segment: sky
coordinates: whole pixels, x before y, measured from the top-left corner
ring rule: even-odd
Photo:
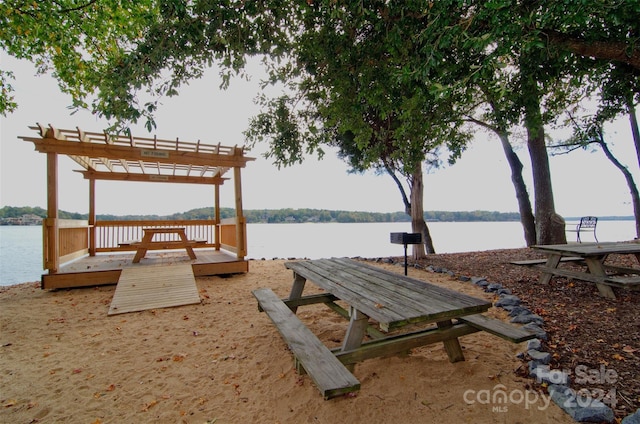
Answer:
[[[267,146],[258,146],[246,155],[257,158],[242,170],[243,209],[305,208],[377,212],[396,212],[404,209],[398,188],[390,177],[369,172],[362,175],[349,174],[347,166],[330,149],[322,161],[310,156],[300,165],[279,169],[262,156]],[[18,60],[0,51],[0,68],[15,72],[14,86],[18,110],[0,118],[0,206],[26,206],[46,208],[46,155],[35,151],[33,143],[21,140],[19,136],[37,136],[28,127],[38,122],[60,128],[80,128],[86,131],[102,131],[108,123],[86,112],[70,113],[71,98],[60,92],[55,79],[49,75],[37,76],[35,69],[28,61]],[[227,90],[221,90],[217,71],[213,68],[202,78],[182,87],[179,96],[164,99],[156,115],[157,128],[152,133],[163,139],[176,139],[226,145],[244,145],[243,131],[247,129],[250,118],[260,112],[253,99],[260,93],[257,65],[250,81],[235,78]],[[518,208],[507,162],[497,137],[479,130],[469,148],[454,166],[446,165],[425,175],[424,210],[517,212]],[[556,211],[565,217],[633,215],[629,190],[622,174],[599,151],[592,153],[581,151],[550,159]],[[213,205],[213,188],[199,185],[97,181],[96,187],[96,214],[148,214],[167,215]],[[88,183],[77,171],[81,167],[65,156],[59,158],[59,209],[71,212],[88,213]],[[629,129],[628,119],[623,118],[605,129],[614,153],[631,170],[638,182],[638,166]],[[525,166],[524,175],[533,201],[530,159],[523,144],[516,152]],[[230,180],[221,189],[221,207],[233,207],[233,185]],[[151,135],[141,123],[131,129],[134,135],[144,137]]]

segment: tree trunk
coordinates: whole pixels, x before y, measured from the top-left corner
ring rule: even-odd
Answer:
[[[600,139],[598,143],[609,160],[621,171],[624,176],[631,194],[633,208],[636,227],[636,238],[640,237],[640,196],[632,175],[627,168],[616,159],[609,149],[603,138],[602,131],[599,135]]]
[[[424,191],[422,165],[423,164],[419,163],[413,173],[410,186],[411,208],[410,212],[412,224],[412,232],[417,233],[421,233],[423,244],[412,245],[413,256],[413,260],[424,259],[427,253],[431,254],[435,253],[432,239],[428,227],[424,218]]]
[[[395,182],[401,194],[405,208],[405,212],[411,217],[412,223],[412,233],[421,233],[423,242],[422,244],[412,245],[412,256],[414,260],[426,258],[426,253],[435,253],[435,251],[428,227],[424,218],[424,190],[423,181],[422,164],[419,163],[410,178],[410,182],[409,186],[410,194],[408,198],[401,182],[391,167],[385,166],[387,172]]]
[[[627,103],[629,119],[630,121],[632,135],[635,147],[639,165],[640,167],[640,130],[638,126],[638,121],[636,115],[635,107],[632,98]]]
[[[536,234],[535,219],[533,213],[530,199],[525,182],[522,176],[523,165],[514,151],[510,143],[506,132],[500,131],[498,133],[506,158],[511,170],[511,178],[515,191],[519,209],[521,223],[523,227],[525,240],[527,246],[533,246],[536,242]]]
[[[545,143],[544,128],[540,111],[540,97],[534,82],[522,92],[530,96],[525,107],[525,124],[527,132],[527,144],[531,160],[534,189],[537,244],[566,244],[565,220],[555,212],[553,193],[548,156]]]

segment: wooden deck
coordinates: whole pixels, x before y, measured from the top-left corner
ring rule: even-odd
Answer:
[[[52,289],[117,284],[123,270],[151,266],[166,266],[176,264],[188,264],[192,267],[194,276],[219,275],[248,272],[248,261],[239,259],[234,255],[226,252],[213,249],[195,249],[197,259],[191,260],[184,250],[172,251],[156,251],[150,252],[138,263],[132,263],[135,252],[104,254],[99,254],[95,256],[86,256],[63,265],[58,273],[42,275],[42,289]]]
[[[122,271],[108,314],[113,315],[139,311],[200,303],[200,300],[192,267],[188,264],[175,264],[164,266],[155,266],[151,265],[134,268],[127,268]]]

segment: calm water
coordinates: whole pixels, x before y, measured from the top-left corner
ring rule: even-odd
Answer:
[[[249,258],[291,258],[352,257],[356,256],[369,257],[400,256],[404,253],[402,245],[390,244],[389,232],[411,232],[410,223],[310,224],[247,224]],[[448,253],[525,247],[520,222],[478,222],[472,223],[460,222],[428,223],[437,253]],[[40,226],[0,226],[0,286],[40,280],[42,273],[42,231]],[[635,233],[634,221],[599,221],[597,231],[599,241],[617,241],[634,239]],[[591,234],[583,236],[583,241],[593,241]],[[573,241],[574,233],[567,233],[568,240]]]

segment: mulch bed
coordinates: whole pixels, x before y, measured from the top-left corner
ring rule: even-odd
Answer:
[[[545,322],[544,328],[549,337],[543,344],[544,350],[553,354],[551,368],[566,370],[571,373],[571,387],[577,392],[582,389],[591,391],[596,399],[608,394],[615,400],[614,412],[618,420],[640,409],[640,294],[640,290],[633,291],[614,288],[617,299],[611,300],[600,297],[594,284],[568,278],[554,277],[549,285],[541,286],[538,282],[540,274],[536,269],[514,265],[510,261],[544,258],[540,253],[530,249],[524,248],[448,254],[434,254],[419,262],[421,267],[431,266],[448,269],[458,276],[485,277],[489,283],[500,283],[522,299],[522,305],[544,318]],[[629,256],[611,255],[606,263],[629,267],[639,267]],[[546,389],[532,380],[531,385],[540,390]],[[522,366],[520,372],[528,373],[527,366]],[[583,380],[583,384],[578,384],[577,380]]]

